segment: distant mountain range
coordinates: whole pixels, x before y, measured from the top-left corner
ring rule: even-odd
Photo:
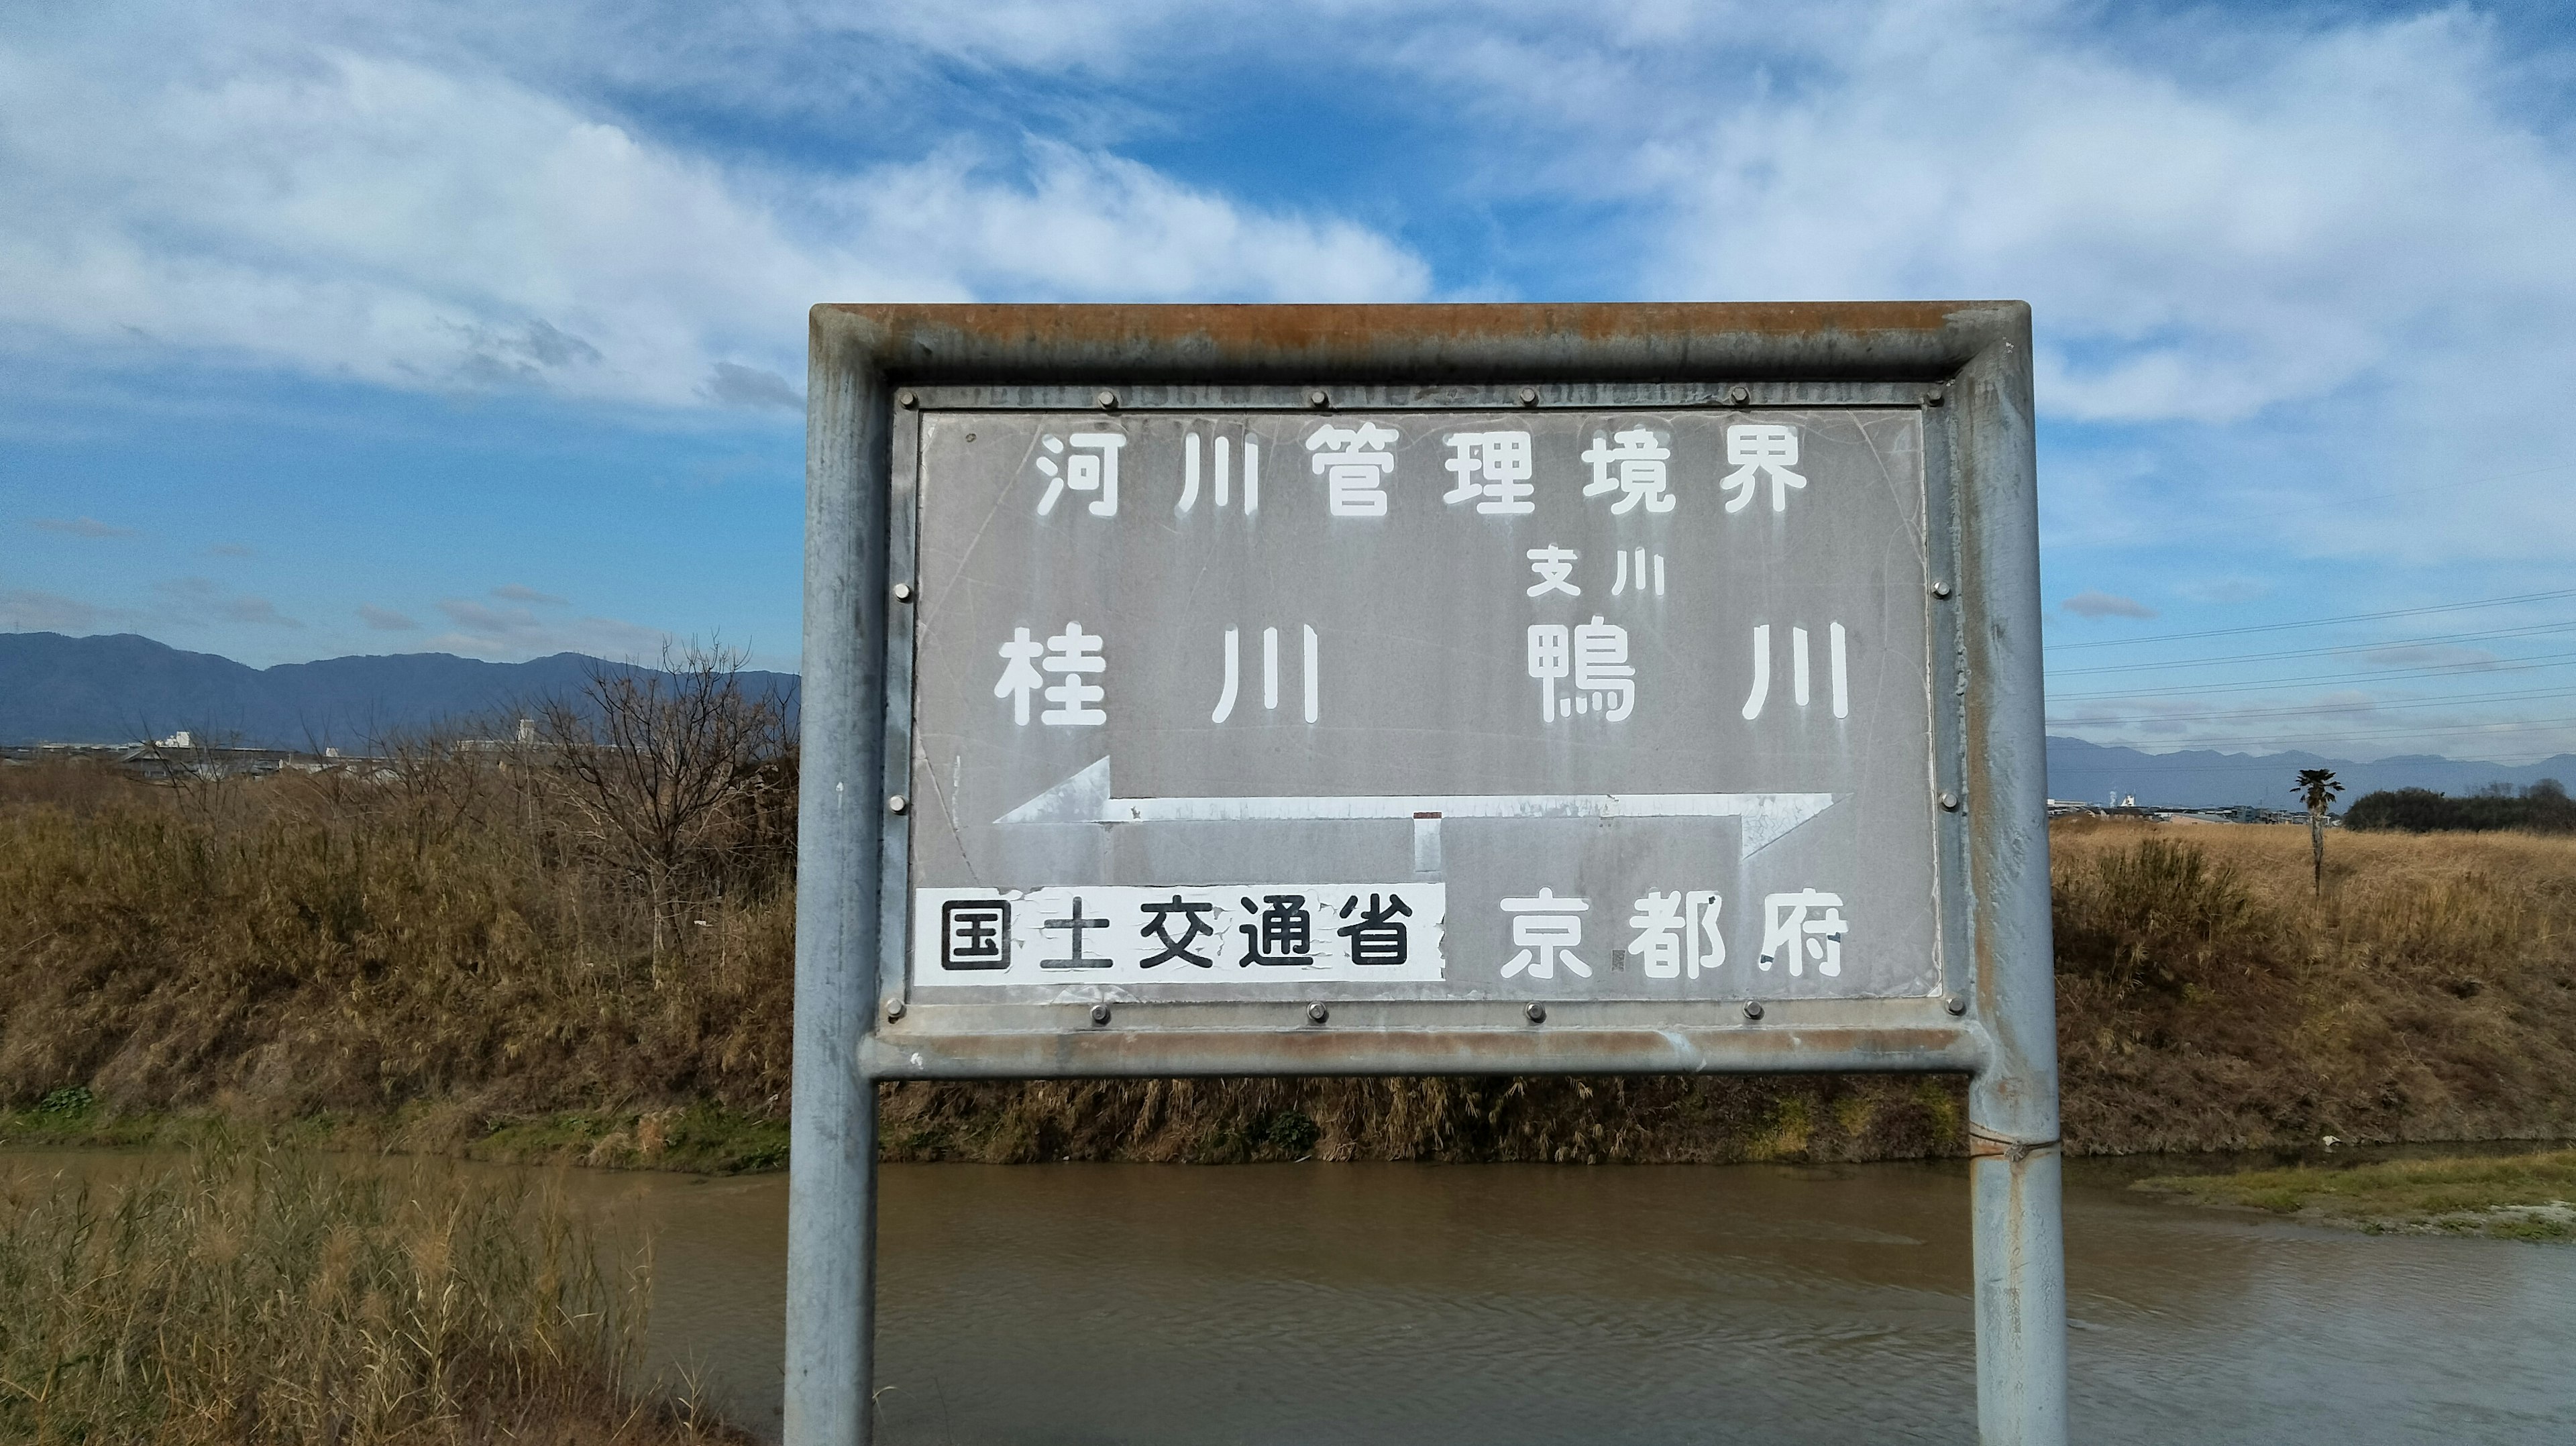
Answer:
[[[572,652],[511,665],[436,653],[347,657],[258,669],[218,656],[184,651],[132,634],[79,637],[30,632],[0,634],[0,744],[132,742],[186,728],[202,742],[281,748],[337,746],[354,751],[391,735],[459,720],[500,715],[543,697],[576,695],[594,668],[612,665]],[[742,681],[751,689],[782,688],[792,701],[798,680],[792,674],[746,671]]]
[[[507,665],[440,654],[356,656],[256,669],[216,655],[187,652],[131,634],[82,637],[35,632],[0,634],[0,744],[131,742],[188,728],[202,739],[268,747],[365,746],[376,738],[464,718],[499,715],[539,697],[576,693],[600,660],[573,652]],[[2520,788],[2545,777],[2576,785],[2576,756],[2563,755],[2522,767],[2418,755],[2364,763],[2299,752],[2255,756],[2204,751],[2157,754],[2052,736],[2047,746],[2050,797],[2094,801],[2134,795],[2144,805],[2186,807],[2249,804],[2291,807],[2291,780],[2302,768],[2332,768],[2347,785],[2346,801],[2371,791],[2413,786],[2461,795],[2498,782]],[[795,691],[794,674],[745,673],[748,686]]]
[[[2576,756],[2558,755],[2535,764],[2516,766],[2415,754],[2362,763],[2304,752],[2250,755],[2194,750],[2161,755],[2052,735],[2047,741],[2048,791],[2051,798],[2097,802],[2133,795],[2142,806],[2211,807],[2245,804],[2294,809],[2293,782],[2298,770],[2330,768],[2344,785],[2343,804],[2373,791],[2420,787],[2459,796],[2499,782],[2519,789],[2547,777],[2576,786]]]

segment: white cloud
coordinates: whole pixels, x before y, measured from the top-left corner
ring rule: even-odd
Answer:
[[[152,50],[69,43],[49,32],[0,41],[0,188],[13,198],[0,238],[0,325],[21,348],[73,341],[104,355],[191,352],[406,388],[542,387],[563,395],[675,406],[784,402],[802,365],[805,308],[821,300],[1410,299],[1428,287],[1426,267],[1398,245],[1351,224],[1249,208],[1114,156],[1039,143],[1017,156],[957,146],[911,162],[820,176],[731,162],[657,141],[607,114],[484,71],[269,36],[255,43],[178,25],[190,37]]]
[[[2152,619],[2159,615],[2155,609],[2128,597],[2094,590],[2089,590],[2064,598],[2058,606],[2067,613],[2089,619],[2111,618]]]
[[[281,614],[269,599],[251,594],[227,594],[216,582],[202,577],[186,577],[154,583],[154,589],[173,600],[159,609],[162,618],[184,625],[224,623],[299,629],[304,626],[300,620]]]
[[[2451,644],[2391,646],[2371,649],[2358,654],[2355,660],[2373,668],[2399,669],[2432,668],[2482,669],[2508,667],[2508,661],[2492,650]]]
[[[715,362],[709,377],[700,385],[699,393],[709,401],[735,407],[799,409],[806,403],[801,389],[777,373],[724,361]]]
[[[544,619],[526,607],[495,607],[469,599],[443,599],[436,605],[454,627],[425,641],[423,649],[503,660],[517,660],[569,651],[616,659],[653,656],[670,638],[665,632],[612,618],[589,616],[567,619]]]
[[[841,187],[832,199],[866,219],[876,247],[896,256],[952,256],[956,279],[984,299],[1126,300],[1243,299],[1350,301],[1414,299],[1429,288],[1429,273],[1421,262],[1357,225],[1249,213],[1224,198],[1187,188],[1138,163],[1051,144],[1032,144],[1026,180],[1013,183],[990,160],[962,146],[915,165],[888,168]]]
[[[217,602],[212,609],[213,616],[224,621],[254,625],[300,628],[304,625],[298,620],[281,614],[269,600],[252,595],[240,595]]]
[[[534,634],[542,630],[544,624],[526,607],[496,608],[467,599],[445,599],[436,605],[453,623],[478,635],[493,637]]]
[[[0,626],[13,631],[42,631],[79,634],[91,633],[109,615],[106,611],[76,599],[40,590],[0,589]]]
[[[408,51],[483,64],[503,62],[519,74],[692,99],[732,111],[813,116],[906,94],[920,82],[923,58],[979,81],[1010,70],[1105,80],[1132,74],[1140,58],[1164,57],[1195,39],[1233,41],[1257,15],[1237,13],[1223,29],[1207,25],[1210,7],[1201,0],[992,0],[969,6],[946,0],[760,0],[719,7],[682,0],[567,0],[539,7],[486,0],[446,0],[433,7],[354,6],[329,0],[273,0],[263,9],[283,16],[291,7],[296,30],[344,42],[384,30],[387,9],[397,11]]]
[[[418,622],[403,613],[369,604],[361,604],[356,611],[361,620],[369,629],[379,631],[403,631],[416,630],[419,626]]]
[[[1511,138],[1477,176],[1488,194],[1595,208],[1638,237],[1639,294],[1749,300],[1943,296],[2028,298],[2036,311],[2040,408],[2050,425],[2085,424],[2123,454],[2062,496],[2065,468],[2052,472],[2052,538],[2132,544],[2246,534],[2234,521],[2298,506],[2302,519],[2255,529],[2310,557],[2552,559],[2576,544],[2576,491],[2543,479],[2478,492],[2462,507],[2458,483],[2576,459],[2576,415],[2562,403],[2576,348],[2576,272],[2562,257],[2576,224],[2576,149],[2561,76],[2486,17],[2459,6],[2410,15],[2201,8],[2171,15],[2064,0],[1853,0],[1807,6],[1590,6],[1508,7],[1441,19],[1397,54],[1474,128]],[[2117,484],[2132,451],[2152,459],[2134,486]],[[2354,493],[2397,493],[2362,507],[2336,503]]]
[[[1250,208],[1105,152],[1037,141],[1003,153],[960,140],[918,159],[822,175],[656,141],[582,94],[624,86],[753,114],[787,90],[868,85],[835,58],[873,48],[890,74],[944,64],[1138,83],[1175,65],[1322,61],[1493,133],[1468,153],[1479,189],[1622,208],[1623,266],[1645,292],[1707,296],[2026,295],[2040,306],[2044,405],[2059,418],[2237,420],[2471,351],[2559,354],[2576,287],[2555,255],[2576,216],[2576,182],[2563,145],[2522,117],[2511,63],[2484,22],[2463,11],[2339,24],[2222,15],[2113,29],[2071,2],[1754,5],[1309,4],[1278,12],[1178,4],[961,7],[921,4],[782,3],[708,16],[689,7],[289,7],[246,38],[163,14],[184,40],[151,57],[37,28],[0,51],[0,175],[21,209],[0,237],[0,320],[115,348],[132,335],[404,386],[545,385],[568,393],[670,404],[793,407],[803,307],[818,299],[1411,299],[1432,286],[1419,257],[1357,224]]]
[[[2296,31],[2204,11],[2194,29],[2198,55],[2167,33],[2101,33],[2073,5],[1918,3],[1845,9],[1849,23],[1822,37],[1791,19],[1770,36],[1797,59],[1748,85],[1711,86],[1690,106],[1707,129],[1664,150],[1638,180],[1677,196],[1660,276],[1681,292],[1735,296],[1962,295],[2030,297],[2040,310],[2044,404],[2058,416],[2084,419],[2225,421],[2333,391],[2472,320],[2482,333],[2528,304],[2565,317],[2576,297],[2555,240],[2576,217],[2569,163],[2511,102],[2509,66],[2485,25],[2464,12]]]
[[[492,596],[511,602],[557,606],[567,605],[569,599],[518,584],[504,584],[491,589]]]
[[[33,518],[28,525],[40,530],[87,538],[98,539],[129,537],[135,535],[135,529],[111,524],[84,515],[72,518]]]
[[[2475,10],[2109,8],[2081,0],[1826,0],[1795,7],[1741,0],[1312,0],[1280,6],[1008,0],[1002,10],[910,0],[529,5],[278,2],[220,15],[175,5],[50,11],[0,37],[0,346],[50,358],[238,362],[414,389],[541,388],[569,397],[790,413],[800,403],[804,307],[815,299],[1406,299],[1435,289],[1402,233],[1439,250],[1450,289],[1717,298],[2020,295],[2037,305],[2050,548],[2120,548],[2176,607],[2356,588],[2384,564],[2556,565],[2576,543],[2575,489],[2576,417],[2562,397],[2576,358],[2576,275],[2559,256],[2576,224],[2576,138],[2563,85]],[[1384,192],[1342,191],[1328,160],[1428,139]],[[1185,181],[1126,157],[1162,142],[1214,180]]]
[[[2205,603],[2225,605],[2253,602],[2271,596],[2276,589],[2276,580],[2256,577],[2232,576],[2218,576],[2187,581],[2178,585],[2176,590],[2191,599]]]

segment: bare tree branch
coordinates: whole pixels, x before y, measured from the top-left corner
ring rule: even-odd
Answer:
[[[711,902],[763,870],[761,855],[777,850],[777,812],[793,798],[792,766],[782,699],[747,691],[741,678],[745,655],[719,645],[691,645],[675,653],[666,646],[657,669],[595,664],[578,695],[540,702],[533,714],[538,745],[580,819],[583,843],[601,862],[628,875],[652,907],[655,958],[684,946],[692,903]]]

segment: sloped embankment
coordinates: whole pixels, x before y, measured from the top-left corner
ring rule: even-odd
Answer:
[[[25,1134],[43,1100],[80,1101],[83,1120],[188,1112],[269,1122],[333,1119],[416,1148],[725,1168],[776,1164],[788,1082],[792,885],[783,879],[684,906],[665,930],[545,794],[500,773],[335,795],[277,780],[184,795],[11,769],[0,795],[0,1113],[0,1134]],[[2346,1140],[2560,1138],[2576,1135],[2576,840],[2518,835],[2337,835],[2323,896],[2311,895],[2303,828],[2096,824],[2054,837],[2067,1144],[2075,1152],[2235,1149]],[[1613,1161],[1850,1160],[1954,1154],[1964,1148],[1963,1088],[1956,1078],[1854,1077],[1135,1081],[890,1087],[883,1138],[891,1158],[1222,1160],[1320,1158]]]
[[[2340,835],[2330,840],[2325,891],[2312,892],[2306,830],[2300,827],[2078,824],[2053,840],[2065,1142],[2077,1154],[2313,1147],[2327,1133],[2352,1142],[2576,1138],[2576,840],[2526,835]],[[906,1087],[888,1092],[887,1146],[904,1157],[1222,1159],[1291,1157],[1628,1161],[1855,1160],[1953,1154],[1963,1149],[1964,1092],[1957,1079],[1828,1076],[1779,1078],[1152,1082]]]
[[[2057,944],[2067,1137],[2073,1149],[2101,1153],[2315,1144],[2325,1133],[2359,1141],[2563,1138],[2576,1134],[2576,839],[2504,833],[2429,835],[2340,833],[2328,840],[2325,890],[2311,891],[2306,830],[2296,827],[2095,825],[2054,836]]]

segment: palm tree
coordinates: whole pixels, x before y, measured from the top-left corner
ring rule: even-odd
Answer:
[[[2317,768],[2300,770],[2293,790],[2301,794],[2308,812],[2311,832],[2315,891],[2322,893],[2323,825],[2335,795],[2344,790],[2330,769]]]

